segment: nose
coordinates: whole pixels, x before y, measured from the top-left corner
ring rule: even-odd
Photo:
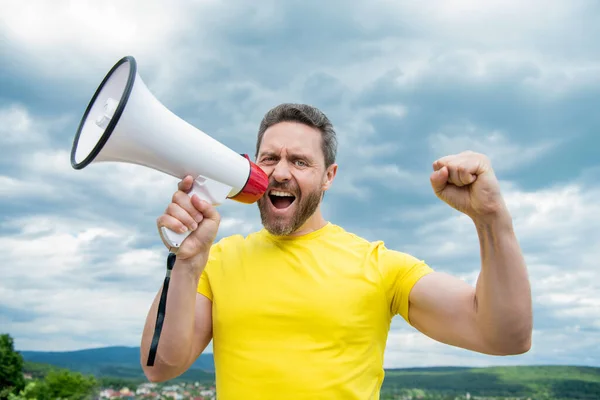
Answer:
[[[278,182],[285,182],[290,180],[291,178],[291,174],[287,163],[286,160],[282,159],[275,165],[275,167],[272,173],[273,178]]]

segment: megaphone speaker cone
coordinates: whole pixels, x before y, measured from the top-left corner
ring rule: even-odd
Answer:
[[[117,62],[110,70],[96,90],[84,113],[77,130],[71,151],[71,163],[74,169],[82,169],[93,163],[110,161],[136,164],[154,169],[181,179],[191,174],[196,180],[190,195],[196,194],[202,199],[219,206],[227,198],[246,204],[254,203],[263,196],[268,186],[268,178],[262,169],[252,162],[247,155],[239,154],[177,116],[159,102],[152,94],[138,74],[136,60],[131,56],[126,56]],[[163,240],[170,247],[178,247],[185,238],[181,235],[163,230]]]

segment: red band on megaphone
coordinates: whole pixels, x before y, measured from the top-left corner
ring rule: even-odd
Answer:
[[[250,165],[250,173],[247,181],[243,189],[236,195],[230,198],[230,199],[247,204],[251,204],[259,200],[263,196],[267,189],[269,182],[268,177],[264,171],[259,166],[252,162],[247,154],[242,154],[248,161]]]

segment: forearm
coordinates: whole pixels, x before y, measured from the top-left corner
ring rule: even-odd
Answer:
[[[171,272],[164,317],[159,343],[153,367],[147,367],[147,361],[154,333],[159,303],[164,286],[158,292],[147,315],[141,342],[141,359],[144,370],[149,374],[151,369],[155,374],[160,370],[160,375],[177,376],[185,370],[192,354],[194,331],[196,297],[198,281],[203,268],[192,268],[177,260]]]
[[[532,325],[532,305],[530,284],[525,262],[518,242],[514,233],[512,221],[509,214],[505,212],[497,217],[474,221],[480,241],[481,261],[481,272],[477,281],[475,298],[476,316],[477,325],[485,340],[496,352],[503,354],[521,353],[528,350],[530,345]]]

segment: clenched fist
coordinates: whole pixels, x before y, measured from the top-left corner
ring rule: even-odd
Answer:
[[[194,181],[193,176],[186,176],[178,185],[178,189],[174,194],[171,202],[167,207],[164,214],[157,219],[157,224],[158,228],[165,227],[175,232],[183,233],[187,231],[192,231],[181,244],[177,252],[177,256],[178,260],[191,260],[198,256],[206,256],[212,245],[216,237],[220,222],[220,216],[214,206],[202,200],[196,195],[191,196],[188,194],[193,185]]]
[[[507,211],[500,189],[498,181],[494,173],[489,160],[485,155],[469,151],[465,151],[459,154],[442,157],[433,163],[433,172],[430,177],[432,187],[436,195],[442,200],[459,211],[469,216],[473,219],[494,217]]]

